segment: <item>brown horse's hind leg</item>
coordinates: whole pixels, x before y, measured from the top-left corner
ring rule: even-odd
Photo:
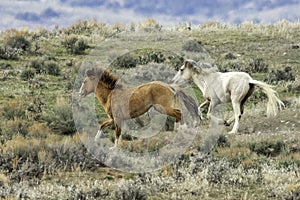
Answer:
[[[161,105],[159,105],[157,104],[152,107],[156,108],[154,109],[163,114],[164,114],[174,117],[175,117],[176,121],[176,122],[180,122],[181,120],[181,111],[179,109],[175,109],[170,107],[165,107]]]
[[[112,124],[114,122],[112,118],[111,118],[107,120],[102,123],[101,124],[97,133],[95,137],[95,140],[99,138],[100,138],[103,133],[103,129],[108,126]]]
[[[117,123],[116,125],[116,129],[115,132],[116,130],[115,134],[116,132],[115,139],[115,143],[114,147],[117,147],[118,143],[119,145],[119,141],[121,134],[121,129],[119,125]]]

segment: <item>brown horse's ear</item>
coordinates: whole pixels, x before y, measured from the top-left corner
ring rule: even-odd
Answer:
[[[85,72],[88,77],[91,77],[96,75],[95,69],[94,68],[86,70],[86,72]]]

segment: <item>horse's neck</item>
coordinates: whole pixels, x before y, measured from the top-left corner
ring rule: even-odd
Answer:
[[[203,94],[204,95],[205,95],[209,85],[210,85],[211,77],[212,77],[214,73],[207,73],[203,74],[194,74],[193,76],[193,80],[194,82],[199,88]]]
[[[101,104],[102,104],[103,107],[105,107],[105,104],[106,106],[109,100],[109,96],[111,95],[112,90],[109,89],[99,82],[98,84],[95,92],[96,96]]]

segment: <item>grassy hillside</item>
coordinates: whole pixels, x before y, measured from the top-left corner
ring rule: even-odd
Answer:
[[[159,24],[151,19],[140,25],[105,24],[94,21],[80,21],[67,28],[29,30],[28,29],[1,31],[0,39],[0,199],[67,199],[214,199],[296,199],[300,197],[300,184],[299,180],[300,168],[300,83],[299,79],[300,71],[300,24],[283,21],[267,26],[245,22],[239,26],[226,25],[216,22],[208,22],[190,30],[178,26],[159,29]],[[258,90],[250,98],[241,121],[240,134],[226,136],[227,127],[209,129],[210,124],[209,120],[204,120],[199,127],[201,133],[194,140],[191,147],[174,162],[153,173],[133,174],[110,169],[91,155],[82,142],[85,133],[77,131],[73,120],[72,107],[72,94],[79,83],[75,82],[78,73],[84,65],[91,63],[103,66],[122,76],[124,83],[134,85],[135,81],[162,80],[168,82],[185,58],[214,62],[221,71],[245,71],[255,78],[273,85],[286,106],[277,117],[269,118],[265,117],[265,95]],[[131,151],[155,151],[165,144],[160,135],[152,143],[126,135],[121,147]],[[99,122],[104,120],[106,116],[101,106],[97,103],[97,114]],[[195,87],[195,94],[199,104],[203,99],[199,90]],[[114,136],[112,130],[108,130],[105,136],[112,140]],[[224,107],[225,113],[230,115],[230,107]],[[162,135],[172,136],[172,132],[165,131]]]

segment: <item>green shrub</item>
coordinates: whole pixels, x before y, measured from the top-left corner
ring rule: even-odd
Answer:
[[[31,46],[31,43],[23,36],[21,35],[17,35],[13,37],[8,39],[8,42],[7,40],[6,45],[16,49],[20,49],[25,52],[29,51]]]
[[[221,72],[238,71],[240,71],[245,72],[250,74],[253,73],[267,73],[269,69],[268,66],[268,65],[263,59],[259,58],[250,61],[238,59],[233,59],[234,54],[229,53],[224,56],[225,61],[221,63],[218,67]]]
[[[30,124],[27,120],[23,119],[14,119],[16,120],[11,120],[6,122],[6,123],[3,127],[3,131],[5,135],[5,137],[3,138],[10,139],[15,135],[19,135],[26,136],[28,133],[28,127]]]
[[[250,67],[250,71],[254,73],[267,73],[268,71],[268,64],[261,58],[256,58],[258,59],[254,59],[249,65]]]
[[[80,55],[84,54],[86,49],[89,47],[87,43],[83,40],[78,38],[74,36],[68,38],[62,43],[63,45],[67,50],[70,54],[79,55]]]
[[[40,59],[35,60],[31,61],[30,66],[31,68],[35,69],[35,73],[38,74],[40,74],[44,72],[43,65],[44,67],[44,61]]]
[[[46,74],[47,74],[51,75],[56,76],[60,75],[60,69],[57,63],[53,62],[50,62],[45,65],[45,70]]]
[[[147,199],[146,194],[139,186],[129,181],[128,183],[120,186],[115,190],[115,198],[119,200],[128,200],[130,199],[143,200]]]
[[[265,79],[266,82],[273,84],[278,84],[278,82],[283,81],[294,81],[296,80],[295,75],[294,75],[291,67],[288,66],[283,69],[285,70],[273,70],[269,73],[268,73],[266,78]]]
[[[157,63],[161,63],[165,61],[166,60],[163,53],[159,51],[151,50],[149,51],[142,52],[142,53],[139,57],[139,64],[143,64],[141,65],[147,64],[151,62]]]
[[[35,74],[35,71],[34,70],[29,68],[30,69],[27,69],[23,70],[21,74],[20,75],[21,79],[25,81],[29,80],[34,78]]]
[[[183,43],[182,49],[186,51],[195,52],[204,52],[204,50],[202,46],[201,47],[201,42],[194,40],[191,40],[187,41],[184,45]]]
[[[133,68],[137,66],[138,65],[145,65],[149,63],[164,63],[176,69],[178,68],[182,65],[184,58],[170,52],[159,50],[161,49],[138,49],[137,51],[131,52],[128,53],[118,57],[115,60],[113,56],[114,61],[111,64],[112,67],[117,68]]]
[[[54,106],[43,118],[47,123],[47,126],[53,130],[54,132],[66,135],[72,134],[76,132],[76,129],[75,124],[73,118],[72,110],[71,106],[66,103],[62,103]]]
[[[230,147],[230,143],[228,139],[225,135],[223,135],[223,134],[219,136],[217,140],[217,147]]]
[[[184,58],[182,56],[174,55],[170,55],[169,57],[168,55],[169,65],[170,65],[174,67],[176,71],[177,69],[177,72],[182,65],[184,61]]]
[[[74,54],[81,55],[79,54],[84,54],[86,49],[89,47],[87,43],[83,40],[77,40],[75,44],[74,51],[73,49],[74,53]]]
[[[120,68],[133,68],[137,66],[138,62],[138,60],[129,54],[125,54],[125,55],[119,57],[112,63],[112,67],[113,66]]]
[[[4,47],[0,47],[0,59],[11,60],[16,60],[18,59],[22,52],[22,50],[16,49],[9,46],[2,46]]]
[[[46,74],[55,76],[59,76],[61,72],[61,71],[58,64],[54,61],[48,61],[49,58],[46,59],[48,60],[40,59],[39,59],[31,61],[28,67],[30,67],[34,69],[36,74]],[[49,59],[52,60],[54,59]]]
[[[262,155],[270,157],[274,157],[279,155],[284,151],[285,147],[285,143],[281,141],[274,142],[264,141],[263,142],[255,143],[251,143],[249,146],[250,150],[253,152],[257,153],[258,155]]]

